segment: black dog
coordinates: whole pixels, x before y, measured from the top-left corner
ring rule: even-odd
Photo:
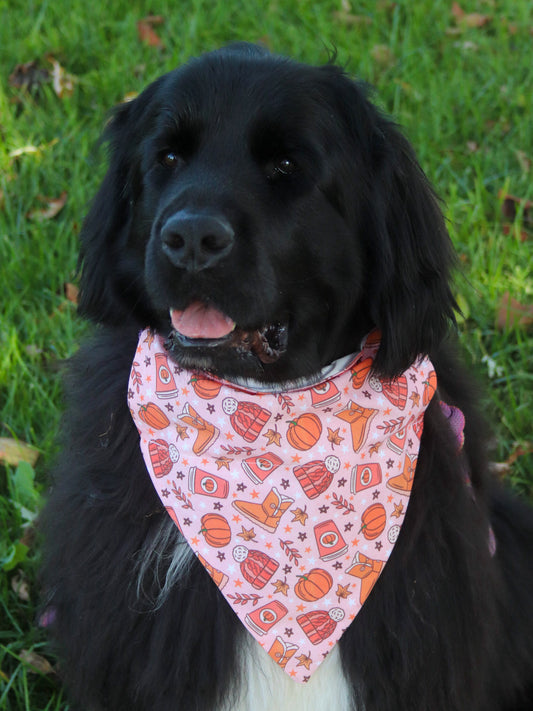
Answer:
[[[238,45],[208,54],[157,80],[133,101],[118,108],[105,134],[111,149],[110,167],[85,223],[82,236],[81,312],[100,325],[94,338],[71,362],[64,449],[43,519],[46,544],[43,578],[50,631],[61,649],[63,676],[76,708],[88,710],[205,711],[321,710],[352,711],[519,711],[533,708],[533,517],[527,508],[497,489],[487,474],[485,426],[476,410],[474,393],[449,341],[455,305],[449,282],[454,257],[438,203],[405,138],[368,100],[364,89],[332,64],[315,69],[248,45]],[[400,377],[422,354],[432,358],[439,390],[427,408],[411,500],[396,547],[364,606],[309,684],[297,684],[265,656],[185,542],[154,491],[139,448],[139,436],[128,409],[128,381],[140,331],[146,327],[167,339],[168,356],[182,367],[263,386],[312,382],[328,363],[358,351],[363,336],[378,327],[382,341],[372,370],[380,378]],[[439,400],[461,409],[466,421],[461,455]]]

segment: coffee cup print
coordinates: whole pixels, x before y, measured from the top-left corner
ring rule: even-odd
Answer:
[[[178,391],[174,378],[170,370],[167,357],[164,353],[155,353],[156,367],[156,394],[158,398],[164,399],[168,399],[178,396]]]
[[[320,558],[324,561],[328,561],[336,558],[347,552],[348,546],[337,526],[333,520],[328,520],[314,526],[314,532]]]
[[[288,610],[280,601],[275,600],[264,605],[260,608],[246,615],[245,620],[246,624],[259,635],[264,635],[278,622],[288,613]]]
[[[266,453],[246,458],[242,463],[242,467],[247,475],[255,484],[262,484],[272,472],[283,463],[283,460],[275,454],[267,451]]]

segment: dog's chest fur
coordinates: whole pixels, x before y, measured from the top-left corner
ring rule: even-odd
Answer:
[[[276,665],[270,662],[255,640],[251,639],[242,652],[242,677],[244,681],[237,700],[217,711],[304,711],[355,711],[351,697],[351,693],[342,671],[341,658],[337,645],[306,685],[294,681]]]

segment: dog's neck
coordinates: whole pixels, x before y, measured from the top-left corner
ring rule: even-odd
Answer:
[[[235,377],[225,379],[237,386],[260,393],[279,392],[284,392],[313,386],[328,379],[333,377],[347,368],[357,354],[354,353],[337,359],[325,366],[318,372],[313,375],[280,382],[264,382],[251,378],[244,378]]]

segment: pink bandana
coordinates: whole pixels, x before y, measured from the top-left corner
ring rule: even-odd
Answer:
[[[348,368],[316,385],[279,392],[256,392],[207,375],[184,370],[169,360],[161,339],[145,329],[141,334],[129,381],[129,408],[140,434],[141,450],[154,485],[167,511],[246,628],[278,665],[297,681],[306,682],[358,613],[381,573],[399,535],[411,493],[426,408],[436,389],[436,377],[430,360],[422,359],[396,379],[379,379],[369,373],[379,345],[379,333],[371,333]]]

